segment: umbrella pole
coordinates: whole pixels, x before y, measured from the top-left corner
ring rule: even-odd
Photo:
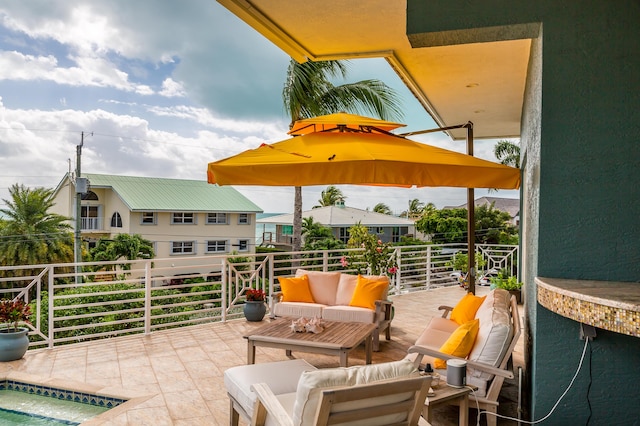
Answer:
[[[474,188],[467,188],[467,212],[468,230],[467,234],[468,254],[468,291],[473,294],[475,294],[476,277],[475,260],[475,211]],[[467,130],[467,154],[473,156],[473,122],[468,122],[465,126]]]

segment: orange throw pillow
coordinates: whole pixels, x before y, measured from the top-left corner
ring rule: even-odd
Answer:
[[[473,348],[479,329],[479,320],[476,319],[459,326],[451,335],[445,343],[440,347],[439,351],[451,355],[462,358],[466,358]],[[446,369],[446,361],[442,359],[436,358],[434,361],[434,368],[439,369]]]
[[[283,277],[278,278],[283,296],[282,302],[298,302],[315,303],[315,301],[310,290],[308,276],[303,274],[302,276],[289,278]]]
[[[357,278],[357,283],[351,300],[349,306],[368,308],[369,309],[375,310],[375,300],[381,300],[389,284],[389,279],[385,277],[365,278],[359,274]]]
[[[450,319],[460,325],[464,324],[474,319],[476,313],[486,296],[479,297],[474,295],[471,293],[467,293],[457,304],[453,309],[450,316]]]

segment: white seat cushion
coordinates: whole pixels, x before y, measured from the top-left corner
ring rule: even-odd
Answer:
[[[324,305],[315,303],[295,302],[279,302],[274,305],[274,315],[279,316],[302,317],[313,318],[315,317],[322,318],[323,308],[327,307]]]
[[[303,372],[316,370],[316,367],[301,359],[281,361],[261,364],[243,365],[229,368],[224,373],[224,381],[225,387],[228,393],[245,411],[250,417],[253,411],[253,408],[256,397],[255,393],[251,390],[251,385],[257,383],[267,383],[275,395],[290,393],[295,393],[297,388],[298,381]]]
[[[375,311],[367,308],[347,306],[325,306],[322,312],[322,318],[328,321],[354,322],[365,323],[373,323],[375,319]]]

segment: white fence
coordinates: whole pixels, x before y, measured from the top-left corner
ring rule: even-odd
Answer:
[[[293,275],[298,268],[326,271],[356,272],[342,267],[339,260],[351,250],[234,255],[230,256],[180,257],[164,259],[68,264],[33,265],[21,267],[0,267],[0,297],[23,299],[31,304],[30,347],[47,347],[121,335],[152,332],[156,330],[208,322],[241,318],[245,291],[249,288],[261,288],[269,295],[278,290],[277,277]],[[415,246],[393,247],[399,271],[392,277],[390,295],[458,284],[451,265],[453,255],[457,252],[467,252],[465,247],[453,245],[423,245]],[[477,249],[487,264],[484,269],[506,269],[511,275],[517,275],[518,246],[478,245]]]

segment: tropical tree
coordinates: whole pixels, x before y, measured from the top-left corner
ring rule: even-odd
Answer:
[[[332,81],[341,78],[346,78],[347,72],[347,61],[326,61],[298,63],[291,59],[287,72],[284,88],[282,93],[285,108],[291,120],[291,126],[298,120],[342,111],[366,113],[371,113],[382,119],[391,120],[396,119],[401,116],[401,109],[396,92],[378,80],[365,80],[354,83],[348,83],[336,86]],[[295,187],[294,204],[293,236],[292,247],[293,251],[299,251],[301,247],[302,223],[302,187]]]
[[[116,261],[122,259],[130,260],[143,259],[148,259],[153,258],[154,254],[153,246],[152,242],[143,238],[138,234],[131,235],[127,234],[118,234],[114,239],[104,238],[99,239],[95,247],[88,251],[91,261]],[[122,264],[121,267],[126,270],[131,268],[131,264]]]
[[[332,229],[315,221],[311,216],[303,219],[302,229],[303,229],[302,233],[304,237],[304,251],[323,250],[328,250],[344,248],[345,244],[334,236]]]
[[[8,208],[0,209],[0,213],[5,216],[0,227],[0,266],[10,266],[73,262],[73,236],[69,222],[70,218],[49,212],[54,205],[53,196],[53,189],[38,188],[30,189],[21,184],[14,184],[9,188],[10,200],[2,199]],[[33,274],[31,269],[12,272],[12,276],[24,276]]]
[[[499,140],[494,148],[494,154],[500,163],[509,166],[519,168],[520,166],[520,148],[519,144],[512,142],[508,140]]]
[[[373,212],[389,215],[393,214],[390,208],[387,204],[381,202],[377,204],[373,207]]]
[[[341,190],[336,187],[332,185],[321,192],[321,198],[317,201],[320,203],[312,208],[317,208],[331,206],[335,205],[338,201],[346,199]]]
[[[400,216],[410,219],[416,219],[420,217],[425,206],[419,199],[413,199],[409,201],[408,210],[402,212]]]

